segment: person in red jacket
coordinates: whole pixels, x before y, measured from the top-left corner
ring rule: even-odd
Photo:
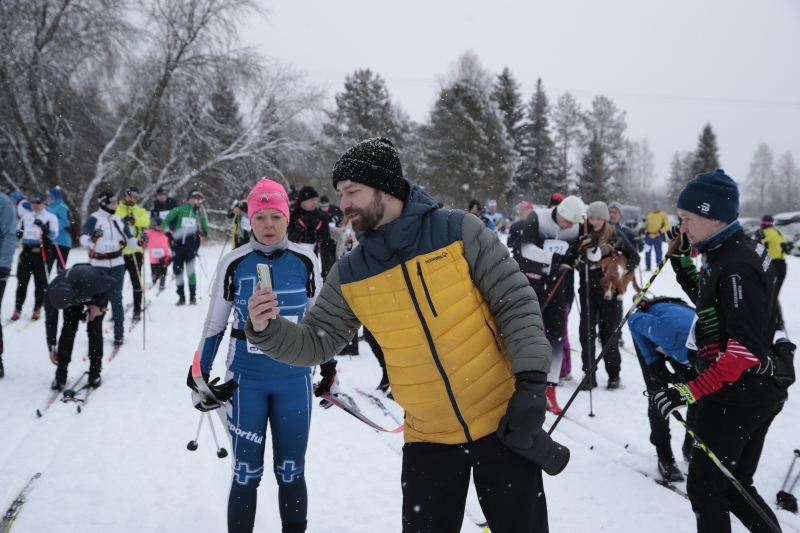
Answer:
[[[163,220],[159,217],[153,219],[154,229],[143,230],[146,236],[146,247],[148,251],[149,258],[153,283],[159,282],[159,292],[164,290],[166,278],[167,270],[172,261],[172,253],[169,244],[169,239],[163,231],[161,224]]]

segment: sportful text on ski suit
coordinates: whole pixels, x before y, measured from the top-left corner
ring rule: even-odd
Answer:
[[[541,308],[550,297],[550,302],[542,313],[545,333],[552,349],[552,362],[547,381],[552,384],[558,383],[562,367],[563,351],[563,335],[566,316],[565,285],[563,281],[554,289],[561,272],[557,263],[553,264],[553,253],[564,255],[576,240],[579,232],[579,225],[575,224],[569,229],[560,228],[556,220],[556,208],[534,209],[528,216],[522,231],[519,264],[521,270],[529,279],[530,285],[536,293]],[[565,277],[573,274],[568,272]]]
[[[114,337],[122,337],[124,333],[124,311],[122,303],[122,292],[125,270],[123,252],[124,246],[137,246],[137,242],[124,222],[117,216],[101,208],[90,215],[84,224],[80,238],[80,244],[90,249],[90,264],[101,269],[104,273],[117,280],[117,290],[112,293],[110,299],[115,323],[114,330]],[[103,235],[94,242],[91,237],[98,229],[103,231]]]
[[[186,268],[190,293],[194,295],[196,291],[195,260],[200,243],[200,237],[199,233],[201,229],[208,235],[209,229],[204,214],[187,202],[181,206],[172,210],[162,222],[162,227],[171,229],[174,242],[173,270],[175,275],[178,295],[184,295],[184,287],[183,272]]]
[[[274,246],[265,246],[251,238],[251,242],[226,255],[219,264],[200,346],[202,371],[209,374],[216,353],[223,340],[231,309],[234,314],[226,364],[226,380],[232,378],[239,384],[227,413],[233,458],[232,480],[228,508],[228,532],[252,531],[256,508],[256,491],[264,471],[265,435],[269,421],[271,428],[273,455],[273,471],[279,486],[280,515],[283,522],[295,524],[306,522],[307,496],[304,472],[312,402],[311,369],[301,366],[293,366],[272,360],[247,341],[243,329],[248,316],[247,302],[258,284],[257,264],[270,264],[273,288],[278,297],[281,316],[294,322],[298,321],[313,307],[322,284],[318,262],[313,253],[286,239]]]

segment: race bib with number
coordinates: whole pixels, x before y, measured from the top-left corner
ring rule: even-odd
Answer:
[[[197,220],[194,218],[183,218],[181,222],[182,227],[186,229],[195,229],[197,226]]]
[[[165,211],[160,211],[158,214],[159,218],[163,219],[161,220],[165,219],[170,212],[170,210],[163,210]]]
[[[96,253],[106,254],[118,252],[121,249],[118,243],[109,242],[105,241],[103,242],[98,242],[96,249]]]
[[[569,248],[569,244],[565,241],[557,239],[546,239],[543,244],[543,249],[548,252],[563,255],[567,252]]]
[[[24,231],[23,238],[25,240],[31,240],[38,241],[40,234],[40,230],[39,232],[38,228],[35,227],[31,229],[27,229]]]
[[[152,250],[151,248],[151,253],[154,258],[160,258],[158,259],[165,257],[165,252],[163,248],[153,248]]]

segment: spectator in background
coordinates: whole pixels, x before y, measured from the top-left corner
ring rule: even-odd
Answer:
[[[527,201],[523,201],[517,205],[517,212],[518,220],[513,223],[509,228],[509,235],[507,245],[511,252],[514,259],[518,262],[520,257],[521,237],[525,222],[528,216],[533,209],[532,203]]]
[[[156,192],[156,199],[154,200],[153,207],[151,211],[151,218],[158,218],[165,219],[171,210],[178,207],[178,203],[173,197],[168,197],[164,188],[163,187],[159,187]]]
[[[644,223],[645,239],[645,245],[644,250],[646,266],[646,271],[651,271],[651,253],[654,249],[657,264],[661,263],[663,250],[662,247],[664,240],[663,234],[670,228],[669,219],[667,213],[660,210],[660,202],[657,200],[652,203],[652,211],[647,216]]]
[[[344,219],[344,215],[341,209],[335,205],[331,205],[328,197],[324,195],[319,198],[319,208],[328,218],[328,222],[333,224],[338,227]]]
[[[495,229],[498,233],[505,232],[507,224],[506,218],[503,213],[497,211],[497,202],[493,199],[488,199],[486,203],[486,210],[484,214],[487,218],[493,222]]]
[[[486,226],[493,231],[495,231],[496,227],[494,223],[490,219],[486,217],[486,213],[481,211],[481,205],[479,201],[475,199],[471,199],[469,203],[467,212],[476,216],[483,221]]]
[[[15,237],[16,209],[11,199],[3,193],[0,193],[0,302],[1,302],[9,276],[17,241]],[[2,360],[3,348],[3,344],[2,325],[0,325],[0,378],[4,377],[4,368]]]
[[[785,237],[778,229],[774,227],[774,218],[770,215],[765,215],[760,222],[760,228],[755,235],[755,240],[759,241],[766,247],[776,271],[775,294],[777,300],[783,283],[787,274],[786,253],[792,249],[793,245],[787,242]],[[785,326],[781,307],[778,300],[778,309],[777,328],[785,331]]]
[[[46,271],[50,273],[54,262],[57,264],[57,272],[60,272],[66,268],[66,263],[72,244],[72,238],[70,232],[69,207],[64,203],[60,186],[57,186],[47,191],[46,206],[47,211],[55,215],[58,220],[59,226],[59,230],[58,235],[47,251],[47,260]]]
[[[226,215],[228,219],[232,219],[233,226],[232,231],[232,248],[236,249],[249,242],[250,236],[251,228],[247,211],[247,202],[246,195],[244,194],[234,201],[229,212]]]
[[[288,237],[291,242],[303,245],[315,253],[319,252],[321,267],[321,273],[323,280],[327,278],[327,274],[336,260],[336,243],[330,236],[330,231],[328,223],[328,216],[318,208],[318,192],[311,186],[305,186],[300,189],[295,207],[291,213],[291,218],[288,230]]]
[[[23,199],[20,193],[14,190],[9,196],[9,197],[16,209],[17,218],[21,218],[24,213],[22,207]]]
[[[553,193],[549,199],[548,198],[547,207],[550,208],[555,207],[559,205],[564,199],[564,196],[560,193]]]

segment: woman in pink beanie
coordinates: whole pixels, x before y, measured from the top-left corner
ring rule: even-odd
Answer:
[[[248,316],[247,302],[256,289],[258,280],[257,266],[264,263],[270,266],[273,290],[277,294],[281,316],[292,321],[299,321],[314,304],[322,285],[317,258],[313,253],[288,240],[289,209],[288,196],[283,186],[271,180],[261,179],[247,196],[247,210],[252,230],[249,242],[226,255],[218,266],[210,304],[199,349],[204,377],[208,379],[218,348],[222,345],[228,321],[233,310],[231,337],[227,344],[226,385],[210,387],[227,411],[228,428],[233,452],[231,487],[228,504],[228,532],[253,532],[258,487],[265,469],[266,428],[270,428],[273,453],[272,469],[278,484],[279,507],[284,531],[305,531],[308,500],[304,472],[312,403],[311,369],[278,363],[248,344],[243,330]],[[319,390],[338,394],[335,360],[322,365]],[[209,406],[194,389],[192,395],[196,407],[208,410]]]

